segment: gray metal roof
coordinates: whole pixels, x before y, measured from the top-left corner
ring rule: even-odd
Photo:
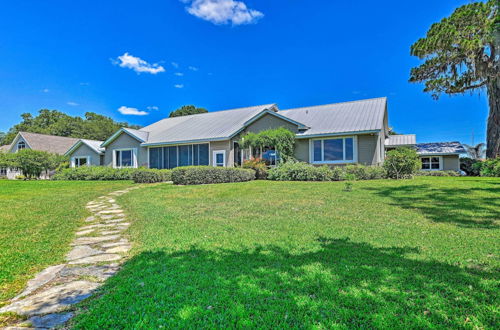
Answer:
[[[74,145],[78,140],[77,138],[64,137],[51,135],[42,134],[26,132],[19,132],[18,136],[22,136],[32,150],[44,151],[63,155],[66,151]],[[18,140],[17,136],[14,142]]]
[[[426,143],[422,143],[416,144],[417,153],[421,155],[429,155],[452,154],[457,154],[466,153],[465,149],[460,142],[453,141],[455,142],[444,142]]]
[[[284,110],[277,112],[282,115],[302,123],[311,128],[297,135],[301,136],[320,135],[325,134],[355,132],[378,130],[384,129],[384,117],[386,110],[387,98],[378,98],[363,100],[331,104]]]
[[[386,139],[385,140],[385,146],[398,146],[411,145],[415,145],[416,143],[416,135],[414,134],[408,134],[406,135],[391,135]]]
[[[164,119],[145,127],[140,130],[149,134],[146,144],[155,144],[202,140],[208,140],[227,139],[243,127],[245,123],[263,111],[274,109],[274,104],[263,105],[236,109],[212,112]]]
[[[124,128],[122,129],[128,132],[128,133],[133,135],[145,142],[148,141],[149,132],[141,130],[138,130],[130,128]]]
[[[104,142],[102,141],[95,140],[81,139],[80,141],[85,144],[98,153],[103,153],[105,150],[105,148],[102,148],[101,145]]]
[[[8,152],[9,148],[10,150],[10,145],[3,145],[1,146],[0,147],[0,152]]]

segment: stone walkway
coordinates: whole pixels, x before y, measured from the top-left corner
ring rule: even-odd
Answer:
[[[127,221],[124,213],[114,198],[138,187],[132,187],[102,196],[96,200],[88,203],[86,207],[93,214],[85,220],[87,224],[79,229],[76,234],[76,238],[71,245],[73,249],[66,255],[66,263],[48,267],[29,281],[24,291],[13,299],[10,304],[0,309],[0,313],[13,312],[26,317],[28,320],[4,329],[49,329],[63,324],[73,317],[71,306],[91,296],[93,291],[102,285],[105,280],[117,272],[131,246],[128,240],[121,235],[130,225]]]

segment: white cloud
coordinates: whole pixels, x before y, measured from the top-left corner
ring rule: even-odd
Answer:
[[[190,14],[207,21],[217,24],[227,24],[238,25],[255,23],[256,21],[264,16],[262,12],[253,9],[249,9],[244,2],[233,0],[181,0],[185,3],[190,4],[185,8]]]
[[[184,73],[179,72],[175,72],[177,73],[174,73],[174,75],[179,76],[184,76]]]
[[[113,63],[118,65],[123,68],[128,68],[133,70],[139,74],[144,73],[156,74],[161,72],[165,72],[164,67],[156,63],[151,64],[140,58],[131,55],[126,52],[115,60],[113,60]]]
[[[71,101],[67,102],[68,105],[73,106],[78,106],[79,104],[75,102]]]
[[[139,116],[148,115],[148,112],[139,110],[136,108],[121,106],[117,111],[124,115],[135,115]]]
[[[151,111],[152,110],[159,110],[159,107],[155,106],[148,106],[147,109]]]
[[[199,69],[198,68],[193,66],[189,66],[188,69],[194,71],[198,71]]]
[[[48,88],[46,88],[42,90],[42,92],[47,93],[50,91]]]
[[[182,88],[185,86],[182,84],[175,84],[174,87],[177,88]]]
[[[80,82],[80,85],[83,86],[88,86],[91,84],[87,82]]]
[[[176,62],[171,62],[171,64],[174,68],[178,68],[179,66],[180,65]]]

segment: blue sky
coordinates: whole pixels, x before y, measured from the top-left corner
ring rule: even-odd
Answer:
[[[87,111],[108,115],[116,120],[145,125],[166,117],[169,112],[185,104],[195,104],[211,111],[276,102],[281,109],[387,96],[389,101],[389,121],[396,131],[403,133],[416,133],[419,142],[458,140],[470,144],[473,131],[476,143],[484,141],[487,112],[486,95],[443,96],[437,101],[422,92],[423,85],[408,83],[409,69],[420,62],[409,55],[410,45],[425,34],[431,24],[452,13],[453,9],[467,1],[446,0],[400,1],[376,1],[232,0],[84,1],[48,0],[5,1],[0,13],[0,130],[5,131],[20,120],[20,113],[27,112],[35,113],[42,108],[57,109],[73,115],[82,115]]]

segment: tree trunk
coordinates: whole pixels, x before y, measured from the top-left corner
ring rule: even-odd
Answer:
[[[489,101],[489,113],[487,125],[487,145],[486,158],[494,158],[500,155],[500,78],[495,78],[489,83],[487,88]]]

